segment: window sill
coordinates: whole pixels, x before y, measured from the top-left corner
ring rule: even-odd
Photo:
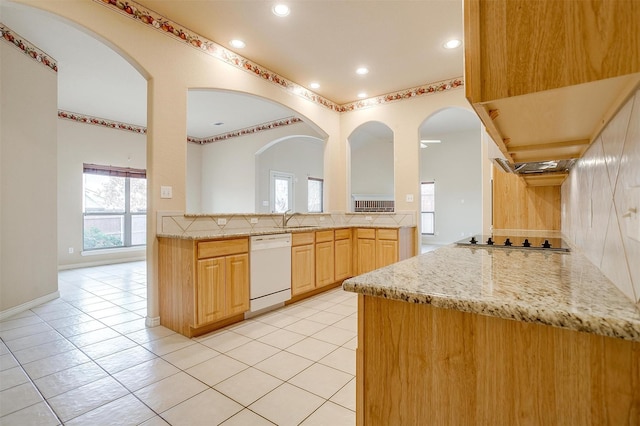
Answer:
[[[81,256],[92,256],[110,254],[114,253],[137,252],[142,252],[146,251],[146,245],[142,246],[128,247],[123,247],[104,249],[100,249],[84,251],[81,252]]]

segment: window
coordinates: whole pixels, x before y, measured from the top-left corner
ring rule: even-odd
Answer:
[[[434,235],[435,231],[435,182],[423,182],[421,185],[421,216],[422,234],[429,235]]]
[[[294,203],[293,198],[293,175],[288,173],[274,171],[270,171],[270,177],[271,185],[270,187],[271,209],[273,213],[281,213],[293,210]]]
[[[146,170],[88,164],[84,164],[83,183],[83,250],[90,250],[123,247],[146,245]]]
[[[323,179],[308,177],[308,213],[318,213],[323,212]]]

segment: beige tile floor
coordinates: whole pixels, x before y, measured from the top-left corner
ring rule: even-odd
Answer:
[[[337,289],[194,339],[188,339],[163,327],[145,328],[146,302],[146,266],[143,261],[59,272],[60,298],[0,322],[0,425],[218,425],[355,425],[355,399],[356,295]]]

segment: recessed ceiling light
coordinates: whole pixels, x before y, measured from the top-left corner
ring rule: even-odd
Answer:
[[[247,45],[242,40],[236,39],[234,39],[230,41],[230,44],[232,47],[241,49],[245,47]]]
[[[361,67],[356,70],[357,75],[358,74],[361,75],[365,75],[369,73],[369,69],[365,67]]]
[[[287,5],[283,4],[275,4],[272,9],[272,13],[277,16],[282,17],[288,16],[290,12],[290,9]]]
[[[441,140],[431,139],[421,139],[420,142],[425,144],[440,143],[441,143]]]
[[[216,126],[220,126],[224,124],[223,122],[215,122],[210,125]]]
[[[461,40],[457,39],[453,39],[448,41],[444,44],[444,47],[447,49],[454,49],[461,46],[462,43]]]
[[[315,89],[316,89],[320,88],[320,84],[316,82],[312,82],[311,84],[310,82],[310,88]]]
[[[363,92],[357,94],[358,98],[366,98],[367,96],[367,94]]]

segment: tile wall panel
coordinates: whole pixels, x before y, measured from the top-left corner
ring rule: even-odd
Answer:
[[[629,219],[624,215],[632,208],[639,208],[638,200],[632,201],[629,196],[631,188],[640,187],[640,90],[619,111],[584,155],[576,164],[562,187],[562,230],[565,236],[581,251],[628,297],[636,303],[640,303],[640,241],[628,235]]]

